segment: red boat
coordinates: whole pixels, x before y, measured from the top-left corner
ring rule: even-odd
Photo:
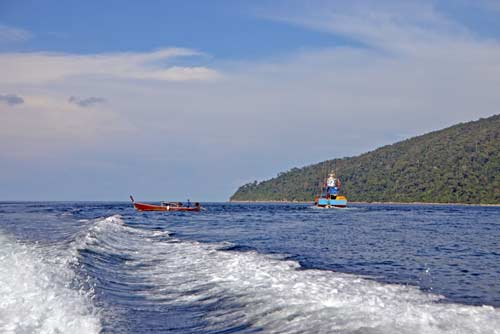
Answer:
[[[200,211],[202,208],[198,202],[194,204],[194,207],[189,206],[185,206],[179,202],[161,202],[160,205],[155,205],[135,202],[134,198],[131,195],[130,198],[134,206],[138,211]]]

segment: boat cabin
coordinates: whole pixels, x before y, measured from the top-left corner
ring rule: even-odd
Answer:
[[[160,205],[162,206],[174,208],[179,207],[183,207],[183,204],[180,202],[168,202],[162,201]]]

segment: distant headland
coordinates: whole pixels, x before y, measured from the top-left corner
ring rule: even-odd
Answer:
[[[344,191],[353,202],[463,204],[500,204],[500,114],[468,123],[462,123],[437,131],[415,137],[353,157],[329,160],[300,168],[294,168],[269,180],[259,182],[255,181],[242,186],[231,196],[230,201],[257,201],[310,202],[318,192],[321,183],[330,170],[335,170],[343,183]]]

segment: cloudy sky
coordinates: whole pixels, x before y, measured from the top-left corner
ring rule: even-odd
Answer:
[[[140,200],[179,200],[224,201],[243,183],[273,177],[279,172],[333,158],[356,155],[403,139],[455,124],[500,113],[500,0],[338,1],[75,1],[33,1],[1,0],[0,5],[0,200],[126,200],[130,193]]]

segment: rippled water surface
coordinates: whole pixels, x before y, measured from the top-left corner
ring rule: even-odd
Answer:
[[[304,204],[204,204],[207,210],[197,213],[136,213],[129,203],[85,203],[81,202],[0,203],[0,333],[372,333],[500,333],[500,207],[374,205],[353,205],[347,209],[319,210]]]

